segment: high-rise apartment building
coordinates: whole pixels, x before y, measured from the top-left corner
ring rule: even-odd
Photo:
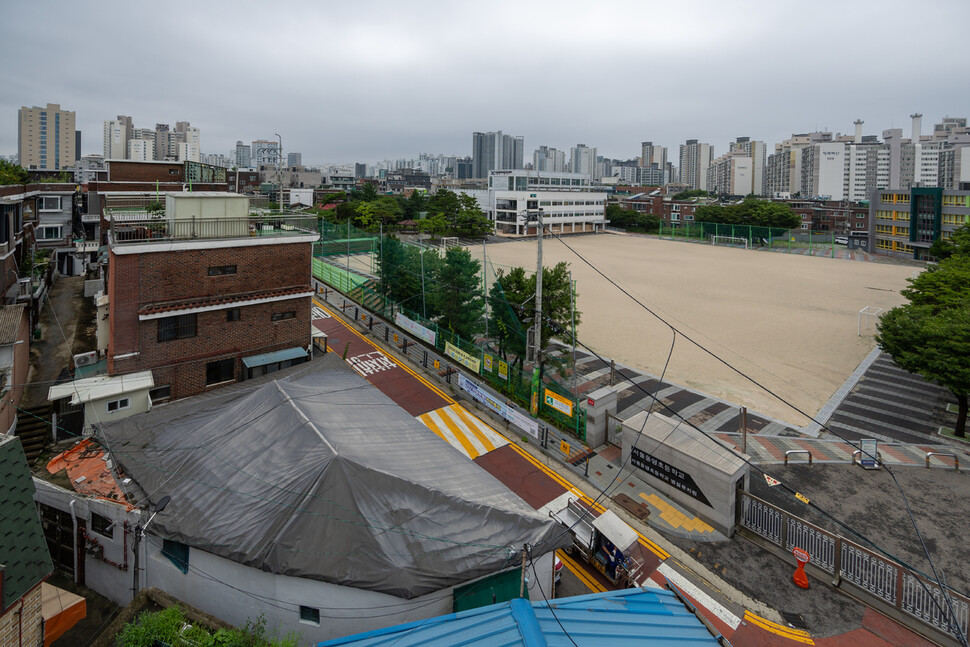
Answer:
[[[245,144],[241,141],[237,141],[235,149],[235,164],[237,168],[249,168],[251,165],[251,146]]]
[[[473,177],[478,178],[488,177],[488,172],[492,170],[521,169],[524,165],[524,137],[505,135],[501,131],[483,133],[474,131],[472,143]]]
[[[578,144],[577,146],[570,149],[570,155],[569,170],[571,173],[580,174],[592,179],[596,174],[597,166],[597,149],[589,147],[584,144]]]
[[[58,104],[47,104],[46,107],[21,107],[18,112],[18,157],[20,165],[27,169],[57,170],[73,166],[76,159],[76,143],[75,112],[62,110]]]
[[[289,167],[302,166],[302,153],[297,152],[293,153],[287,153],[287,166]]]
[[[104,121],[104,132],[103,151],[104,159],[126,159],[128,147],[128,141],[132,139],[133,127],[133,122],[131,116],[118,115],[116,119]]]
[[[546,146],[541,146],[533,153],[533,169],[539,171],[544,171],[556,173],[560,173],[565,172],[566,163],[565,152]]]
[[[764,142],[754,141],[747,137],[740,137],[734,142],[730,143],[729,152],[715,159],[708,170],[707,190],[718,194],[740,196],[752,194],[763,195],[763,180],[765,165],[766,150]]]
[[[125,156],[117,159],[126,159],[138,161],[155,161],[155,144],[154,139],[130,139],[128,142],[128,149]]]
[[[695,190],[707,190],[707,171],[714,158],[712,145],[700,143],[695,139],[690,139],[680,146],[680,182],[686,184]]]
[[[649,167],[653,164],[657,164],[660,169],[664,168],[668,162],[668,150],[666,147],[654,145],[652,141],[641,142],[641,155],[639,161],[640,167]]]

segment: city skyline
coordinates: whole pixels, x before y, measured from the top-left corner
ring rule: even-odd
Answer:
[[[200,129],[202,153],[228,155],[237,142],[282,136],[284,152],[299,151],[307,164],[362,162],[414,157],[423,152],[471,156],[471,132],[502,131],[524,136],[526,161],[540,145],[566,150],[582,142],[614,160],[637,157],[643,140],[673,149],[690,138],[711,144],[718,156],[740,135],[772,146],[798,133],[825,130],[850,134],[855,118],[864,119],[866,135],[908,125],[908,114],[924,113],[924,128],[946,117],[966,114],[970,90],[944,62],[970,59],[970,46],[946,12],[957,3],[939,0],[916,11],[901,3],[870,5],[824,2],[809,14],[774,4],[749,1],[743,5],[703,2],[647,10],[630,2],[612,6],[608,12],[577,3],[500,4],[488,11],[438,2],[405,7],[376,1],[370,11],[288,2],[270,16],[257,3],[236,3],[232,12],[185,3],[160,16],[145,7],[108,2],[95,7],[65,3],[6,6],[1,50],[14,62],[2,73],[6,90],[0,101],[0,155],[15,154],[17,109],[54,103],[76,113],[83,154],[100,152],[103,121],[130,114],[139,128],[185,119]],[[888,40],[900,31],[933,35],[934,47],[881,47],[880,33]],[[47,37],[39,44],[30,25],[43,26]],[[892,92],[904,84],[915,92]],[[578,41],[598,45],[576,49]]]

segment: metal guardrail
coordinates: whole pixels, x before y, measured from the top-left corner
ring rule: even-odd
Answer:
[[[925,459],[927,468],[931,467],[930,466],[930,461],[932,456],[947,456],[951,457],[954,461],[954,469],[959,471],[959,457],[956,453],[948,452],[927,452]]]
[[[949,611],[940,586],[934,582],[910,571],[897,562],[881,556],[843,537],[827,531],[764,501],[746,492],[741,492],[740,525],[788,551],[798,547],[810,554],[814,566],[879,599],[903,613],[945,633],[956,636],[953,624],[966,636],[970,622],[970,598],[948,589],[956,617],[949,621]]]
[[[794,454],[808,454],[808,464],[812,466],[813,460],[813,456],[809,450],[802,449],[800,450],[787,450],[785,453],[785,458],[784,463],[787,467],[789,461],[789,457]]]
[[[199,218],[171,219],[164,216],[153,218],[146,214],[123,210],[105,215],[109,221],[112,242],[118,244],[181,240],[241,238],[270,236],[319,235],[318,220],[315,216],[277,216],[234,218]]]

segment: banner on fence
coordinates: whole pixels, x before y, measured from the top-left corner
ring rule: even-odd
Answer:
[[[533,372],[531,384],[531,389],[530,412],[533,417],[538,417],[538,407],[540,383],[539,368],[537,365]]]
[[[449,342],[445,343],[445,354],[458,362],[470,370],[476,373],[480,373],[480,368],[481,360],[478,358],[463,351]]]
[[[473,381],[459,373],[458,381],[459,387],[467,392],[476,400],[482,403],[491,410],[532,436],[538,439],[539,429],[538,422],[522,414],[510,406],[493,396]]]
[[[572,417],[573,402],[548,389],[544,389],[544,401],[546,405],[561,412],[566,415]]]
[[[484,370],[489,372],[493,372],[493,357],[487,353],[483,355],[483,362]]]
[[[500,360],[498,363],[498,374],[500,378],[506,381],[509,379],[508,364],[505,362]]]
[[[436,333],[412,320],[398,312],[395,316],[395,321],[396,325],[428,343],[434,345],[436,341]]]

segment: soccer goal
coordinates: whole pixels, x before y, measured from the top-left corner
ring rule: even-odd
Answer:
[[[712,235],[711,240],[711,245],[721,245],[735,247],[742,247],[745,249],[749,249],[749,243],[748,238],[719,235]]]
[[[859,311],[859,316],[857,328],[857,335],[862,337],[863,330],[870,330],[870,321],[873,320],[883,312],[883,309],[873,306],[867,306]]]
[[[460,247],[459,238],[457,237],[442,237],[440,246],[441,250],[445,251],[450,248],[455,247]]]

